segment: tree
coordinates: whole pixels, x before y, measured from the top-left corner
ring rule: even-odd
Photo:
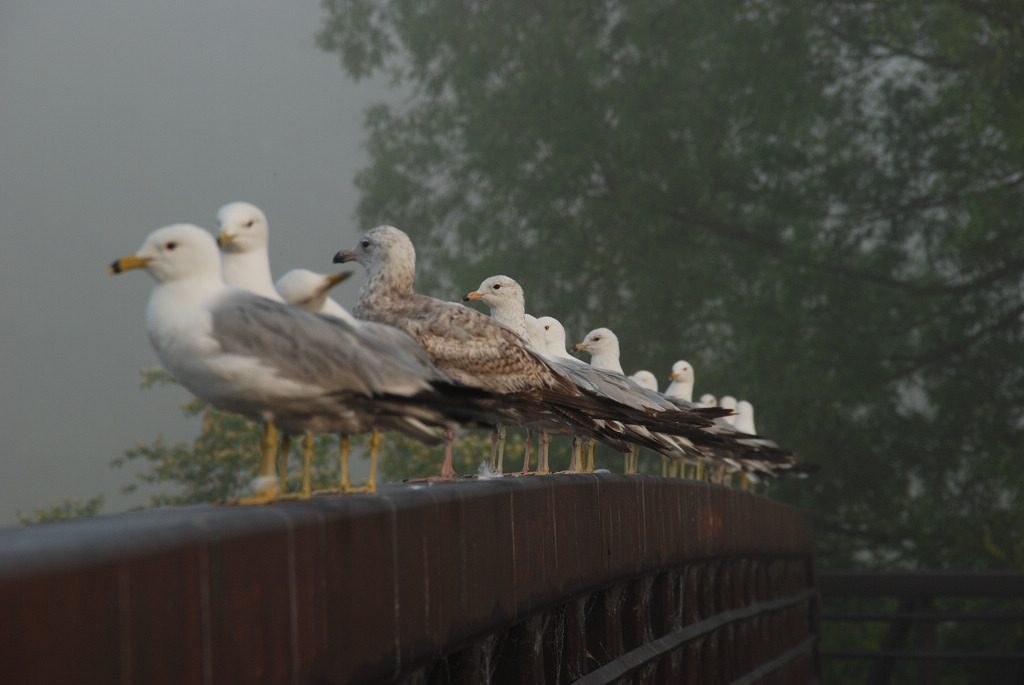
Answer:
[[[97,516],[102,508],[105,497],[101,494],[86,500],[65,497],[58,501],[54,501],[49,508],[43,507],[36,507],[32,514],[26,514],[19,511],[18,516],[21,523],[27,525],[57,522],[76,518]]]
[[[412,93],[409,100],[368,110],[370,165],[356,178],[363,195],[357,214],[368,227],[385,221],[408,231],[418,247],[421,289],[449,299],[487,276],[505,272],[524,284],[530,312],[555,315],[579,334],[604,324],[620,334],[626,368],[661,370],[683,356],[698,368],[698,391],[740,395],[756,403],[760,429],[823,467],[817,478],[772,488],[780,496],[815,513],[822,565],[908,565],[974,567],[1020,565],[1022,470],[1015,465],[1024,444],[1024,370],[1019,362],[1024,333],[1024,235],[1019,225],[1024,212],[1024,52],[1022,10],[1000,2],[873,3],[789,1],[491,3],[449,0],[422,3],[325,0],[326,19],[318,40],[357,79],[382,70]]]
[[[259,424],[238,415],[217,410],[194,398],[182,406],[185,416],[201,418],[199,434],[193,442],[167,446],[160,437],[150,443],[140,442],[111,463],[118,469],[132,463],[141,463],[146,467],[134,474],[136,481],[121,489],[126,493],[135,491],[140,483],[175,488],[172,492],[159,492],[151,496],[150,506],[182,505],[222,501],[244,495],[258,471],[257,448],[261,433]],[[379,481],[387,482],[435,475],[441,458],[440,448],[427,446],[400,433],[391,432],[382,434],[379,461]],[[339,441],[337,436],[322,435],[315,438],[310,483],[314,490],[336,489],[340,482]],[[464,431],[456,443],[454,453],[457,472],[474,475],[490,453],[490,437],[483,431]],[[97,513],[102,500],[101,496],[82,507],[67,499],[51,511],[36,509],[36,518],[40,521]],[[289,448],[287,474],[283,474],[289,493],[301,489],[302,443],[296,438]],[[510,431],[505,453],[510,464],[520,467],[524,445],[523,436]],[[165,371],[154,368],[143,371],[142,387],[146,389],[176,383]],[[352,461],[368,458],[368,448],[366,436],[351,436]],[[556,443],[552,446],[553,461],[568,463],[567,450]],[[29,516],[21,515],[24,523],[32,522]],[[531,462],[536,465],[536,449]]]

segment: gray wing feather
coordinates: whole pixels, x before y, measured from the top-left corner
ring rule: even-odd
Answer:
[[[430,389],[430,381],[444,377],[426,362],[426,355],[409,339],[405,345],[397,344],[396,336],[380,336],[378,330],[363,332],[342,320],[312,313],[247,293],[235,292],[213,307],[213,333],[225,352],[258,358],[286,378],[319,385],[329,390],[346,390],[368,395],[387,393],[408,395],[419,389]]]

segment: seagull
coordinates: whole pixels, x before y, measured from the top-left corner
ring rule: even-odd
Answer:
[[[412,288],[415,275],[415,250],[407,235],[395,227],[379,226],[366,233],[353,250],[341,250],[334,257],[335,263],[360,262],[369,272],[353,312],[357,318],[372,320],[402,328],[421,344],[437,367],[461,382],[505,396],[510,401],[516,401],[523,412],[516,423],[536,428],[553,426],[594,437],[620,451],[627,451],[630,442],[653,443],[650,439],[630,432],[622,425],[627,422],[649,424],[661,431],[660,425],[680,433],[699,432],[703,418],[684,413],[662,416],[628,406],[582,389],[542,357],[519,335],[477,311],[415,293]],[[439,478],[451,478],[455,475],[449,459],[443,464]]]
[[[552,359],[554,364],[580,386],[600,395],[639,409],[659,411],[677,411],[675,407],[659,396],[645,392],[643,388],[620,374],[614,374],[596,369],[567,354],[564,347],[564,330],[558,321],[550,317],[544,317],[537,322],[542,324],[546,336],[544,349]],[[491,308],[492,318],[520,334],[528,329],[528,317],[525,313],[525,297],[522,287],[513,279],[507,276],[499,275],[485,279],[477,290],[467,295],[464,299],[479,299]],[[660,441],[666,449],[677,451],[679,447],[672,438],[665,436],[656,437],[641,426],[629,425],[631,431],[646,438]],[[564,360],[569,360],[567,369],[560,367]],[[587,470],[592,470],[592,460]]]
[[[502,275],[486,278],[478,288],[462,297],[463,302],[480,301],[489,307],[493,320],[509,328],[529,343],[536,352],[543,353],[543,329],[536,318],[525,314],[525,299],[522,287],[512,278]],[[500,424],[492,436],[492,445],[491,468],[501,475],[503,466],[503,453],[505,438],[505,429]],[[523,468],[520,474],[528,473],[533,434],[532,430],[527,429],[527,434]]]
[[[351,276],[352,272],[344,272],[329,274],[320,274],[304,268],[296,268],[285,273],[275,284],[275,289],[288,304],[302,308],[312,312],[334,316],[351,323],[357,320],[337,302],[328,295],[329,290]]]
[[[269,263],[269,226],[264,212],[256,206],[246,202],[234,202],[222,206],[217,213],[219,231],[217,242],[222,252],[223,279],[228,285],[245,290],[278,302],[285,301],[274,286]]]
[[[658,382],[656,376],[651,372],[647,370],[639,370],[628,377],[643,387],[653,392],[658,392]]]
[[[330,289],[350,277],[352,272],[343,272],[331,274],[320,274],[304,268],[295,268],[283,275],[275,284],[276,289],[287,304],[305,309],[312,312],[336,317],[354,326],[359,325],[359,321],[327,294]],[[365,486],[353,487],[350,482],[349,470],[350,438],[345,434],[339,435],[339,460],[341,467],[341,479],[338,491],[343,493],[376,492],[376,476],[379,448],[381,441],[378,429],[372,428],[370,440],[370,466],[368,482]],[[303,480],[308,480],[309,470],[307,466]],[[327,489],[312,494],[319,494],[335,491]]]
[[[590,331],[585,337],[583,341],[574,346],[573,351],[587,351],[591,356],[590,366],[621,376],[625,376],[620,361],[620,348],[618,338],[610,329],[602,327]],[[650,395],[655,396],[665,403],[665,407],[673,407],[691,411],[699,409],[692,405],[683,406],[676,402],[668,400],[655,392]],[[692,455],[698,463],[702,455],[699,451]],[[667,461],[663,460],[663,472],[667,471],[668,465]]]
[[[611,371],[620,374],[625,375],[619,360],[620,354],[618,337],[609,328],[599,328],[591,331],[586,335],[583,341],[574,346],[573,351],[587,351],[591,356],[591,366]]]
[[[658,392],[658,384],[656,376],[651,372],[647,370],[639,370],[628,377],[644,388],[653,392]],[[625,473],[637,473],[639,464],[639,448],[635,445],[627,457],[627,463],[625,469]],[[667,475],[667,458],[662,456],[663,470],[663,475]]]
[[[224,278],[227,284],[279,302],[285,302],[309,310],[338,317],[354,325],[355,318],[326,294],[329,289],[349,276],[351,272],[325,276],[303,269],[295,269],[286,274],[275,284],[272,279],[269,257],[269,226],[265,213],[255,205],[245,202],[232,202],[221,207],[217,213],[219,228],[217,243],[221,250]],[[348,435],[340,435],[339,454],[342,492],[374,492],[376,488],[376,468],[380,437],[375,427],[370,438],[370,477],[366,486],[353,488],[349,480],[349,462],[350,444]],[[303,495],[310,495],[311,460],[314,437],[307,432],[304,442]],[[282,437],[279,472],[284,475],[289,449],[289,435]]]
[[[239,500],[244,504],[272,502],[278,494],[274,458],[278,428],[291,433],[364,432],[375,426],[398,430],[430,444],[441,442],[432,425],[451,430],[458,424],[494,414],[495,397],[463,385],[437,370],[414,340],[397,331],[389,340],[335,318],[318,315],[229,286],[223,280],[217,245],[209,232],[194,225],[178,224],[153,231],[136,253],[114,261],[107,271],[112,274],[144,268],[156,281],[146,311],[148,338],[165,368],[187,389],[214,407],[260,421],[264,427],[255,496]]]
[[[736,417],[737,401],[735,397],[731,395],[726,395],[719,398],[718,405],[720,407],[729,410],[730,414],[723,416],[724,420],[731,426],[735,425]]]
[[[734,423],[735,428],[739,431],[753,435],[757,435],[754,419],[754,407],[749,401],[743,400],[737,403],[736,408],[736,417]]]
[[[565,331],[561,323],[552,317],[542,317],[538,319],[544,327],[547,337],[547,353],[567,375],[578,383],[599,393],[606,394],[623,403],[643,407],[651,413],[668,412],[675,413],[678,409],[655,392],[649,391],[621,374],[589,365],[568,353],[565,348]],[[633,425],[632,429],[644,432],[656,441],[656,445],[646,445],[668,457],[677,458],[688,456],[695,458],[701,453],[691,441],[681,436],[651,435],[643,427]],[[628,453],[633,453],[634,443]]]
[[[695,376],[693,368],[689,363],[683,360],[679,360],[674,363],[669,377],[670,383],[665,392],[666,397],[675,400],[692,403],[693,392],[695,380]]]
[[[245,290],[278,302],[284,302],[272,279],[269,261],[269,226],[265,213],[255,205],[245,202],[234,202],[223,205],[216,214],[219,228],[217,243],[222,252],[221,259],[224,280],[230,286]],[[304,437],[303,493],[309,493],[310,467],[314,437],[308,432]],[[282,435],[278,470],[283,479],[286,475],[285,471],[290,448],[290,435]]]

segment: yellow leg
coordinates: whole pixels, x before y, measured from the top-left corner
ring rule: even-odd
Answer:
[[[312,495],[327,494],[334,494],[347,492],[349,485],[348,462],[350,447],[349,439],[347,435],[341,433],[339,444],[338,454],[341,470],[340,484],[338,488],[329,488],[310,492]]]
[[[314,437],[312,433],[307,431],[304,436],[302,489],[298,492],[280,496],[281,498],[294,499],[309,499],[311,495],[311,466],[314,443]]]
[[[277,471],[279,478],[280,489],[282,493],[287,492],[287,470],[288,458],[290,454],[291,444],[291,436],[285,433],[280,440],[280,451],[278,455],[277,467]]]
[[[596,444],[594,439],[590,439],[588,445],[588,451],[586,473],[592,473],[595,469],[594,455]]]
[[[349,463],[350,441],[348,435],[340,435],[339,455],[341,468],[341,479],[340,488],[343,493],[348,492],[351,487],[349,476]]]
[[[304,456],[304,461],[303,484],[302,491],[304,498],[309,499],[311,492],[311,466],[314,443],[314,437],[312,433],[307,431],[305,435]]]
[[[242,505],[263,504],[273,502],[278,492],[278,483],[276,473],[276,454],[278,441],[277,428],[271,420],[265,424],[263,435],[260,442],[260,451],[259,482],[258,489],[252,496],[227,502]]]
[[[369,492],[371,493],[376,491],[376,472],[379,449],[381,439],[379,431],[375,428],[372,432],[370,440],[370,470],[368,482],[364,487],[353,487],[349,486],[346,492],[354,493],[359,492]]]

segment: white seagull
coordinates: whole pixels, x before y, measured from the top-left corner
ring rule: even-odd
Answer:
[[[180,223],[154,231],[136,253],[114,261],[108,271],[113,274],[144,268],[156,281],[145,313],[150,342],[168,373],[199,398],[220,409],[240,414],[265,424],[256,494],[243,503],[266,503],[278,496],[274,457],[278,427],[290,433],[364,432],[375,426],[398,430],[429,443],[440,442],[431,425],[452,429],[463,420],[471,422],[491,411],[480,405],[494,404],[494,398],[458,383],[436,369],[416,342],[397,331],[390,341],[331,317],[321,316],[228,286],[223,280],[217,245],[208,230]]]

